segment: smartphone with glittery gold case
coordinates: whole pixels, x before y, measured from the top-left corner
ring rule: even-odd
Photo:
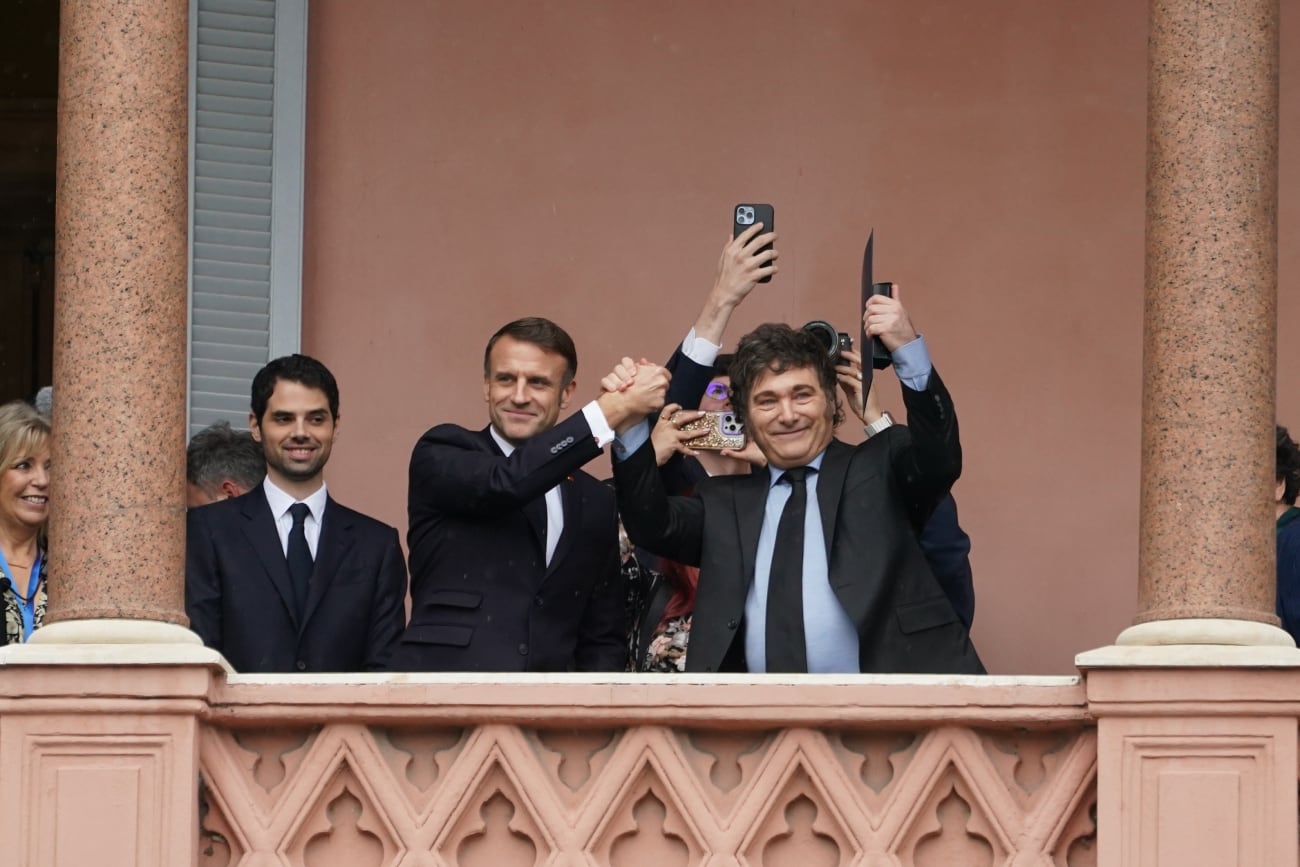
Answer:
[[[743,427],[732,410],[713,410],[704,412],[700,418],[681,425],[681,430],[706,430],[707,434],[688,441],[687,446],[693,449],[722,450],[739,450],[745,447],[746,439]]]

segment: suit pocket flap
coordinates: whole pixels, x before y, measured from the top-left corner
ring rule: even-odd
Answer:
[[[464,647],[469,645],[474,631],[474,627],[468,626],[445,625],[439,624],[427,624],[408,627],[402,637],[402,643],[429,644],[437,644]]]
[[[439,605],[458,608],[473,609],[480,607],[482,599],[481,594],[462,591],[444,590],[432,593],[425,603],[429,605]]]
[[[955,622],[957,618],[950,603],[946,597],[940,596],[917,602],[900,605],[896,610],[900,630],[905,634],[909,634]]]

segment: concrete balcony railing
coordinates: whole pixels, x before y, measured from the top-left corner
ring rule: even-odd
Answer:
[[[1088,867],[1092,865],[1295,866],[1299,674],[1265,655],[1224,668],[1208,656],[1181,666],[1100,668],[1102,652],[1084,655],[1082,677],[749,677],[405,675],[253,676],[232,674],[213,651],[196,646],[24,645],[0,653],[0,863],[57,867],[174,867],[197,864],[230,867],[476,867],[480,865],[759,865],[897,867]]]
[[[200,864],[233,865],[279,856],[306,865],[670,865],[721,863],[784,865],[915,864],[919,865],[1094,864],[1096,746],[1078,679],[810,678],[794,683],[757,678],[467,677],[289,679],[233,676],[216,690],[199,749],[207,789]]]
[[[0,668],[0,831],[17,863],[61,867],[84,864],[363,867],[438,865],[908,865],[1095,865],[1097,742],[1080,678],[808,677],[792,681],[761,677],[537,676],[246,676],[230,674],[210,651],[190,647],[171,663],[148,658],[156,649],[87,647],[72,651],[26,647]]]

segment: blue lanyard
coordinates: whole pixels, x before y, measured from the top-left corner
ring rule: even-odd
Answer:
[[[9,581],[19,609],[23,625],[23,642],[29,638],[34,628],[34,622],[36,595],[40,580],[40,573],[43,563],[43,554],[38,552],[30,570],[28,586],[26,594],[20,595],[9,566],[2,553],[0,553],[0,568]]]

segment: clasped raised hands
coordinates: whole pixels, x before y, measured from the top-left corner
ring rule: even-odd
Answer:
[[[609,424],[618,433],[623,433],[663,406],[671,375],[666,368],[643,359],[638,362],[629,357],[624,357],[614,369],[601,380],[602,393],[598,400]]]

